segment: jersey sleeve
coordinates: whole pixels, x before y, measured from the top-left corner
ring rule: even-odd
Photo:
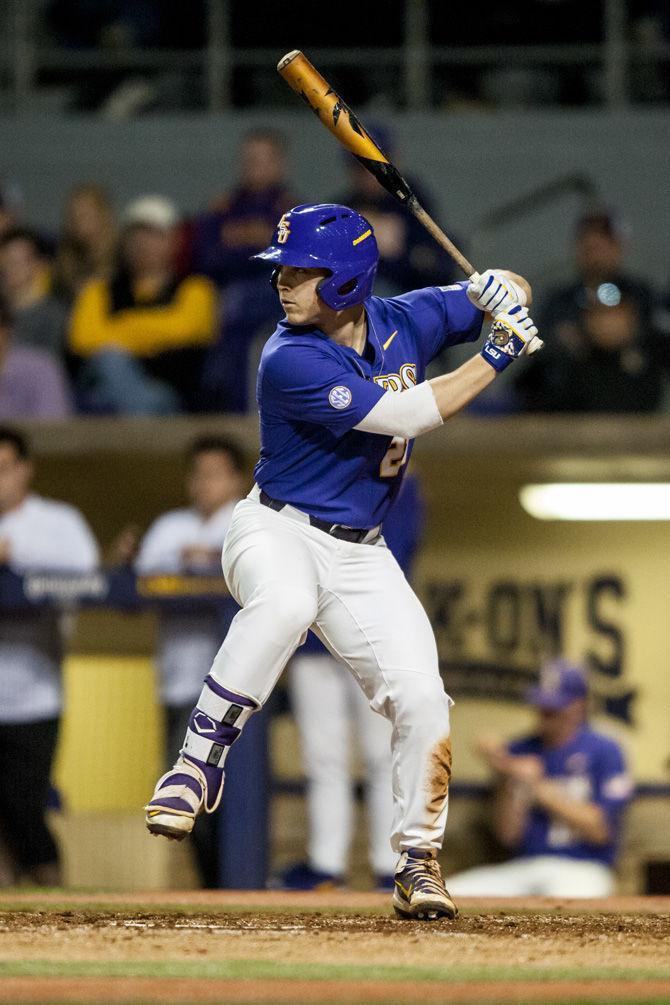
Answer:
[[[531,754],[538,755],[538,741],[536,737],[521,737],[509,741],[506,745],[506,749],[508,753],[517,756]]]
[[[412,325],[416,333],[419,348],[425,366],[444,349],[458,344],[475,341],[479,337],[485,314],[473,305],[466,295],[467,281],[447,286],[437,286],[413,291],[393,299],[393,303],[407,311]]]
[[[276,348],[265,361],[261,386],[264,404],[285,420],[307,422],[326,427],[335,436],[342,436],[360,422],[371,410],[385,393],[384,389],[352,371],[321,347],[296,342]]]
[[[627,769],[623,754],[618,745],[612,741],[604,745],[594,766],[594,801],[601,807],[607,818],[611,828],[615,830],[618,826],[622,814],[631,798],[633,791],[633,784]]]

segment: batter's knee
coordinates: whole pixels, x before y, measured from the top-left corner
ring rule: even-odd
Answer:
[[[290,636],[303,634],[315,621],[317,614],[317,599],[311,592],[282,583],[277,583],[265,588],[260,599],[269,617],[282,634]]]
[[[397,726],[411,726],[422,723],[423,728],[445,734],[449,734],[449,709],[452,701],[445,692],[441,678],[423,674],[399,673],[393,676],[389,693],[390,717]],[[387,679],[392,675],[387,674]]]

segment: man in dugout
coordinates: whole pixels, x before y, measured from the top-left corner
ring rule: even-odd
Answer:
[[[446,881],[452,894],[463,896],[552,896],[597,898],[611,895],[615,889],[614,865],[620,839],[622,819],[633,789],[621,749],[614,740],[592,729],[587,721],[588,683],[582,667],[563,660],[555,660],[542,667],[539,685],[528,691],[528,701],[537,711],[537,728],[530,734],[505,745],[481,741],[478,749],[498,778],[494,801],[494,829],[499,842],[514,855],[509,861],[478,867],[449,877]]]
[[[61,666],[63,651],[63,622],[58,612],[52,606],[36,606],[33,611],[0,611],[0,844],[4,853],[0,866],[0,886],[21,881],[39,885],[59,885],[62,879],[58,849],[45,817],[51,770],[58,736],[62,706]],[[0,564],[21,575],[30,571],[81,574],[93,572],[99,564],[99,548],[86,521],[77,509],[63,502],[47,499],[32,491],[33,466],[29,445],[22,433],[9,426],[0,428]]]

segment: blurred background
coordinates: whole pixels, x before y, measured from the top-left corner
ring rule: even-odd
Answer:
[[[544,352],[510,369],[464,415],[419,442],[412,465],[421,485],[424,518],[412,577],[436,630],[446,688],[454,698],[454,780],[444,862],[450,872],[502,855],[490,825],[491,776],[474,747],[483,732],[505,740],[528,730],[534,719],[522,696],[546,659],[563,655],[588,668],[594,723],[623,747],[636,785],[621,837],[616,880],[622,892],[670,891],[670,637],[667,630],[670,456],[670,171],[670,14],[663,0],[531,0],[458,9],[429,0],[341,3],[327,25],[313,2],[243,4],[237,0],[113,0],[5,0],[0,18],[0,425],[26,437],[32,470],[11,437],[0,436],[0,769],[17,780],[0,798],[5,828],[25,779],[16,743],[34,747],[34,724],[52,723],[31,770],[48,779],[48,823],[58,849],[55,872],[14,861],[9,838],[0,880],[117,888],[200,885],[260,885],[306,853],[305,768],[286,684],[232,754],[224,804],[235,806],[212,837],[209,873],[198,850],[150,840],[140,811],[165,760],[173,707],[198,694],[166,698],[162,652],[166,620],[180,616],[193,676],[232,615],[207,541],[194,531],[178,555],[144,568],[137,562],[147,531],[162,514],[189,508],[205,520],[250,488],[258,443],[254,382],[260,350],[280,315],[266,273],[248,259],[268,242],[279,215],[296,203],[335,200],[353,205],[372,220],[382,254],[376,290],[381,296],[462,279],[455,266],[310,115],[276,74],[276,63],[289,49],[302,48],[416,187],[425,206],[480,269],[499,265],[529,277]],[[28,546],[18,546],[11,514],[29,493],[75,506],[95,542],[78,565],[26,522]],[[235,478],[212,503],[198,496],[198,480],[219,476],[194,460],[193,445],[202,437],[225,437]],[[351,767],[356,821],[347,879],[361,888],[374,883],[366,860],[365,757]],[[54,685],[49,701],[19,699],[46,680]],[[455,349],[435,363],[435,372],[458,365],[465,356]],[[528,485],[559,489],[549,500],[528,498]]]

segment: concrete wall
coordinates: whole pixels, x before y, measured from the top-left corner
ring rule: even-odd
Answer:
[[[394,113],[374,116],[394,129],[399,150],[398,159],[408,174],[420,179],[433,196],[438,219],[460,236],[478,265],[493,263],[515,267],[540,283],[558,276],[568,253],[571,228],[579,204],[574,196],[564,196],[555,205],[509,226],[488,240],[477,234],[482,216],[502,204],[560,176],[580,172],[592,178],[606,202],[621,208],[632,227],[631,266],[665,288],[670,277],[670,256],[667,236],[670,231],[670,111],[646,111],[608,114],[600,110],[552,112],[440,114]],[[116,123],[91,118],[0,120],[0,177],[13,176],[24,186],[31,221],[56,227],[66,192],[75,181],[94,180],[108,184],[119,204],[142,192],[159,191],[175,198],[185,212],[195,212],[230,183],[239,135],[252,125],[271,124],[286,131],[292,140],[295,191],[306,202],[341,194],[344,181],[344,157],[338,145],[305,109],[291,114],[239,114],[152,118]]]

